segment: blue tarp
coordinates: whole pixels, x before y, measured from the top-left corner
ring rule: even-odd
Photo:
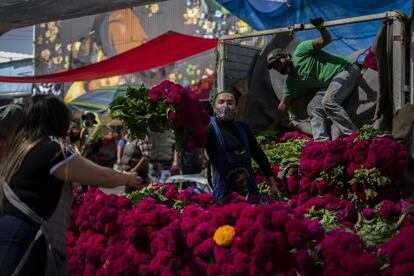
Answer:
[[[322,17],[327,21],[331,20],[379,13],[387,11],[399,10],[408,15],[410,11],[410,4],[411,0],[216,0],[235,15],[247,23],[255,29],[260,30],[290,26],[299,23],[309,23],[309,18]],[[372,42],[377,32],[382,21],[377,21],[347,25],[330,28],[331,33],[333,37],[333,41],[326,49],[338,53],[346,55],[360,49],[368,48]],[[295,34],[298,39],[303,40],[315,38],[320,34],[316,31],[303,31]]]
[[[8,62],[0,63],[0,76],[29,76],[33,74],[33,63],[31,57],[30,59],[26,59]],[[8,83],[0,82],[0,94],[18,92],[25,92],[29,93],[31,91],[32,85],[31,83]]]

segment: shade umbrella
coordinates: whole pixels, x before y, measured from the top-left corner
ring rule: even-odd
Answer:
[[[125,96],[128,86],[117,86],[115,87],[111,87],[98,89],[91,91],[85,93],[68,103],[68,106],[75,110],[84,111],[88,111],[102,114],[106,113],[109,106],[116,98],[121,96]]]

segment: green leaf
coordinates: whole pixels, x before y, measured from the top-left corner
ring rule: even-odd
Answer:
[[[322,171],[316,181],[320,181],[325,180],[331,183],[331,184],[335,184],[341,186],[341,187],[345,187],[345,183],[341,180],[344,178],[345,166],[341,165],[333,169],[328,171]]]
[[[339,227],[340,225],[339,221],[337,220],[335,212],[324,209],[316,209],[313,205],[312,207],[305,215],[306,218],[319,220],[326,233],[328,233],[332,230]]]
[[[167,201],[168,199],[163,195],[164,189],[165,191],[164,187],[155,188],[152,184],[150,184],[142,189],[131,193],[128,193],[126,196],[130,199],[133,206],[144,199],[149,197],[154,199],[157,203],[163,203]]]
[[[268,159],[271,164],[279,164],[280,166],[279,178],[283,179],[289,176],[298,172],[300,159],[304,146],[309,140],[307,139],[291,139],[283,143],[279,143],[274,135],[267,136],[267,133],[256,136],[256,138],[260,146],[261,146],[265,153]]]
[[[358,135],[354,140],[353,142],[355,143],[360,140],[369,140],[379,136],[383,136],[387,133],[382,131],[374,129],[371,125],[364,125],[363,127],[358,130]]]

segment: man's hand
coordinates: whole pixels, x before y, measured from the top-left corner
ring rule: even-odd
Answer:
[[[279,104],[275,119],[271,125],[270,128],[272,130],[276,130],[276,129],[279,125],[281,122],[283,118],[285,113],[290,105],[291,101],[290,97],[283,97]]]
[[[313,41],[313,46],[315,50],[320,50],[330,43],[332,39],[330,34],[328,30],[323,26],[321,25],[324,23],[324,19],[321,17],[316,18],[310,19],[310,23],[316,27],[317,27],[320,33],[321,33],[321,37],[314,40]]]
[[[318,28],[321,27],[322,23],[324,23],[324,19],[321,17],[317,17],[319,18],[313,18],[309,20],[311,24]]]

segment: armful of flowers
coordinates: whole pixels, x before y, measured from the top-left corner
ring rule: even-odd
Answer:
[[[164,130],[170,130],[174,133],[176,141],[176,146],[178,151],[186,150],[191,151],[196,148],[201,148],[205,146],[206,142],[206,137],[204,129],[209,123],[210,119],[207,111],[202,108],[194,92],[175,83],[165,80],[149,90],[143,86],[138,89],[128,88],[126,96],[117,98],[110,106],[111,117],[124,121],[131,133],[131,136],[137,138],[143,138],[149,129],[156,132],[160,132]]]

